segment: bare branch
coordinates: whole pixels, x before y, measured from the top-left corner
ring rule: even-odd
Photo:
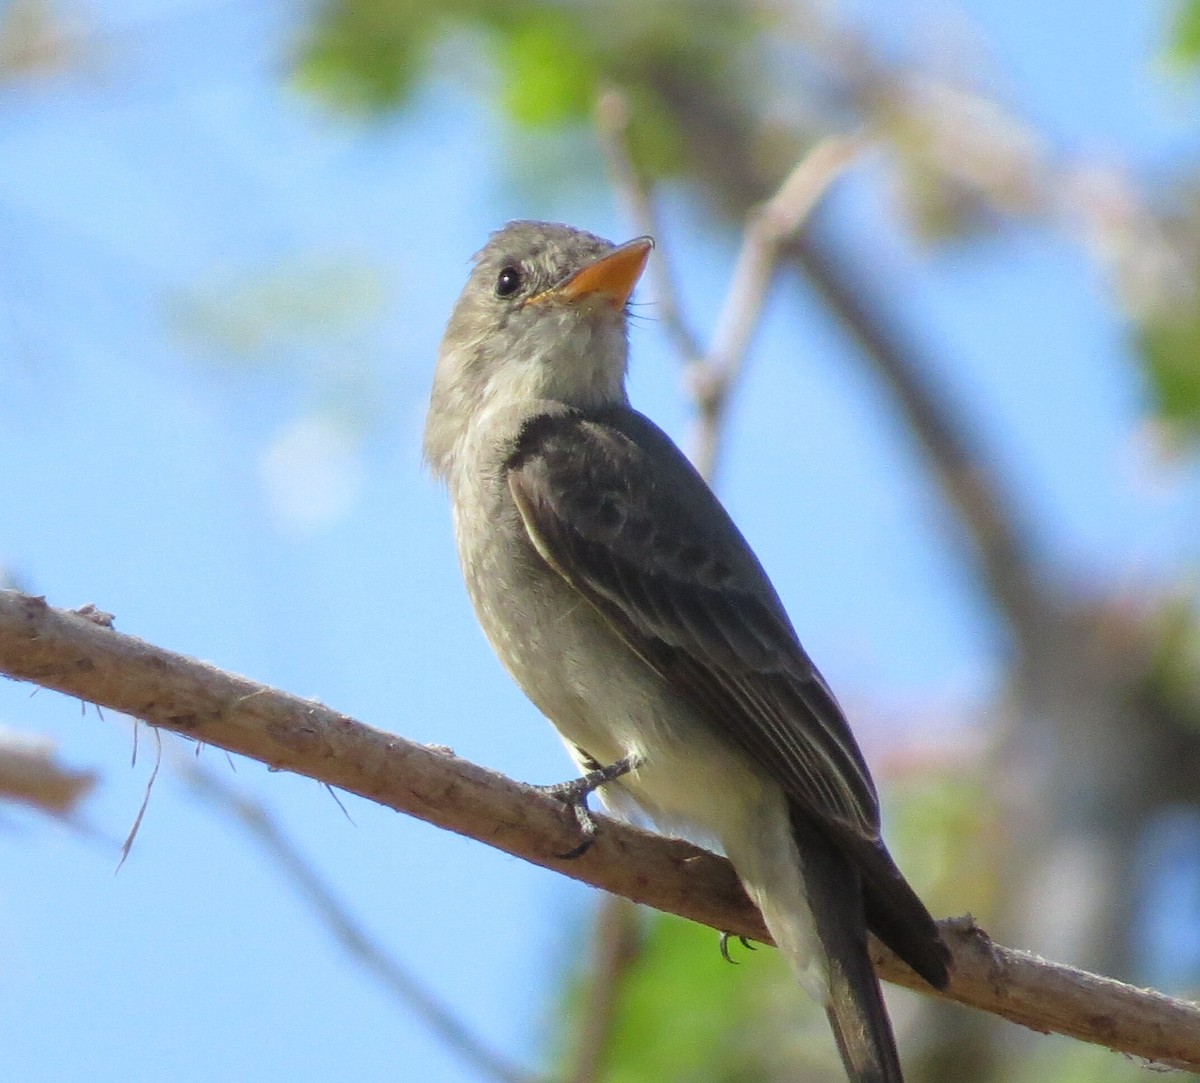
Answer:
[[[787,241],[798,233],[829,186],[867,144],[857,137],[829,137],[820,141],[804,156],[767,203],[750,212],[730,286],[708,356],[695,373],[693,392],[700,409],[699,429],[695,439],[696,467],[711,483],[715,474],[721,431],[731,393],[740,376]]]
[[[556,799],[439,750],[371,728],[333,710],[149,644],[18,592],[0,591],[0,673],[116,709],[186,736],[341,788],[617,894],[722,930],[769,943],[761,918],[743,892],[728,862],[685,842],[662,837],[604,818],[594,846],[576,860],[560,858],[577,840],[574,818]],[[1200,1070],[1200,1007],[996,945],[968,919],[941,923],[952,957],[952,981],[945,996],[1044,1032],[1055,1031],[1173,1067]],[[928,993],[921,980],[877,945],[876,964],[884,978]]]
[[[513,1066],[474,1035],[467,1026],[382,947],[345,907],[295,844],[287,836],[263,804],[238,791],[201,764],[188,762],[177,765],[184,779],[221,810],[231,815],[255,838],[350,956],[382,983],[395,998],[424,1023],[483,1078],[504,1083],[533,1083],[536,1077]]]

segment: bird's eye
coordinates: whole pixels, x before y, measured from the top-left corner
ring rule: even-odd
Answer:
[[[498,297],[504,298],[512,296],[522,285],[522,274],[516,267],[506,266],[500,271],[497,281],[495,290]]]

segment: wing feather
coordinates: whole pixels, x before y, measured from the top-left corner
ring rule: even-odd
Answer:
[[[569,411],[540,415],[525,425],[507,465],[509,486],[532,543],[548,563],[606,617],[625,642],[692,704],[700,718],[774,777],[793,800],[811,814],[871,842],[879,838],[878,802],[869,774],[840,707],[801,646],[765,572],[719,502],[668,438],[642,415],[623,409],[591,414]]]

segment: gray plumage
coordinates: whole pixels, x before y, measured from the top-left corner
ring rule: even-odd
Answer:
[[[947,981],[947,956],[932,919],[893,862],[880,837],[878,800],[869,773],[835,697],[804,651],[766,574],[718,500],[667,436],[628,405],[626,301],[650,248],[646,238],[621,247],[566,226],[517,221],[495,234],[480,253],[448,326],[437,367],[425,437],[425,458],[450,491],[463,574],[480,622],[501,660],[540,710],[554,723],[582,768],[638,756],[643,765],[601,792],[610,805],[632,800],[663,827],[721,844],[799,980],[826,1007],[847,1072],[856,1083],[902,1083],[894,1040],[867,951],[868,927],[935,987]]]

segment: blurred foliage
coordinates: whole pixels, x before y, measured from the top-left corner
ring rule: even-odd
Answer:
[[[1194,309],[1157,314],[1146,319],[1139,328],[1140,351],[1145,361],[1155,413],[1193,441],[1200,436],[1200,304]]]
[[[754,19],[744,5],[724,0],[584,4],[515,0],[501,5],[469,0],[432,3],[415,0],[326,0],[308,24],[297,51],[296,75],[300,84],[342,109],[372,114],[395,110],[405,103],[422,80],[430,76],[441,45],[461,35],[478,42],[496,79],[495,93],[508,119],[519,127],[535,128],[587,122],[600,89],[608,80],[620,84],[634,103],[636,120],[631,136],[639,161],[655,175],[677,171],[682,165],[680,133],[662,93],[659,75],[672,72],[697,85],[718,85],[735,92],[747,79],[747,51],[742,47],[754,41]],[[454,54],[455,64],[469,63],[461,54]]]
[[[277,433],[275,447],[291,447],[296,433],[335,433],[353,443],[385,420],[387,397],[380,386],[391,368],[383,353],[392,344],[378,340],[381,317],[386,311],[393,291],[379,267],[353,253],[297,254],[267,267],[218,272],[172,299],[167,308],[178,336],[208,365],[219,365],[223,381],[234,374],[247,385],[263,373],[285,376],[294,415]],[[327,465],[337,461],[337,455],[326,458]]]
[[[608,1083],[754,1083],[797,1078],[824,1079],[823,1067],[832,1081],[841,1070],[823,1015],[793,982],[779,954],[770,948],[750,949],[733,940],[729,946],[732,965],[720,955],[718,935],[712,930],[656,911],[644,911],[644,935],[634,961],[620,974],[615,1019],[600,1077]],[[587,975],[576,974],[566,1002],[569,1019],[586,1010]],[[572,1033],[573,1026],[555,1028],[558,1035]]]
[[[510,115],[520,124],[530,126],[554,126],[587,116],[601,77],[596,58],[590,50],[573,46],[578,29],[577,21],[564,11],[550,9],[539,19],[524,20],[510,27],[499,37],[497,63],[506,76],[502,91],[502,101]]]
[[[295,48],[297,82],[336,107],[372,116],[399,110],[424,81],[439,79],[478,86],[512,127],[511,170],[528,180],[541,168],[563,184],[576,178],[554,141],[576,160],[574,133],[586,130],[597,94],[609,84],[619,87],[631,106],[630,152],[650,177],[686,173],[735,218],[767,193],[815,136],[867,127],[891,148],[885,180],[898,216],[921,242],[966,241],[1002,228],[1006,220],[1068,218],[1068,227],[1081,230],[1091,256],[1109,273],[1117,301],[1133,318],[1132,344],[1139,352],[1156,410],[1187,433],[1200,427],[1200,305],[1180,306],[1180,295],[1196,292],[1197,266],[1185,253],[1200,242],[1200,218],[1186,214],[1171,222],[1151,205],[1121,206],[1137,193],[1088,192],[1088,166],[1059,160],[1040,133],[971,81],[899,63],[879,50],[868,25],[855,30],[839,22],[838,10],[805,5],[775,11],[734,0],[606,0],[585,4],[553,0],[513,0],[496,6],[480,0],[325,0],[313,14]],[[1200,0],[1185,0],[1175,11],[1172,49],[1182,59],[1200,56]]]
[[[1047,1080],[1056,1083],[1146,1083],[1150,1080],[1168,1077],[1171,1073],[1161,1067],[1149,1066],[1133,1058],[1116,1054],[1106,1049],[1053,1035],[1039,1040],[1029,1049],[1027,1057],[1022,1061],[1019,1075],[1010,1076],[1004,1083],[1040,1083]]]
[[[1174,60],[1190,65],[1194,65],[1200,62],[1200,0],[1179,0],[1173,24],[1169,52]]]
[[[620,974],[615,1017],[601,1078],[607,1083],[767,1083],[798,1079],[839,1083],[845,1079],[823,1012],[794,982],[781,956],[774,949],[756,946],[754,951],[732,939],[728,947],[735,966],[722,959],[714,930],[661,913],[643,910],[643,933],[632,963]],[[971,771],[929,771],[919,766],[887,787],[888,835],[905,870],[936,912],[963,910],[965,899],[986,906],[989,854],[993,852],[994,820],[977,774]],[[553,1028],[553,1039],[561,1048],[566,1036],[577,1032],[580,1013],[587,1010],[591,975],[576,971]],[[902,1032],[923,1003],[919,996],[892,991],[895,1024]],[[930,1037],[916,1032],[900,1036],[911,1055]],[[558,1077],[569,1078],[570,1051],[559,1049]],[[586,951],[577,954],[586,964]]]
[[[1153,651],[1141,695],[1160,704],[1178,724],[1196,732],[1200,732],[1200,600],[1193,591],[1181,591],[1166,600],[1154,613]]]
[[[1160,193],[1157,221],[1141,223],[1148,239],[1140,246],[1128,239],[1121,244],[1125,252],[1121,294],[1138,320],[1137,344],[1149,385],[1153,410],[1173,429],[1171,435],[1182,437],[1194,448],[1200,435],[1200,183],[1188,177]]]
[[[884,789],[887,838],[900,866],[933,912],[958,914],[969,908],[978,919],[986,921],[997,894],[995,857],[1003,841],[998,832],[998,810],[991,800],[978,763],[956,764],[952,770],[923,770],[902,779],[890,779]]]

